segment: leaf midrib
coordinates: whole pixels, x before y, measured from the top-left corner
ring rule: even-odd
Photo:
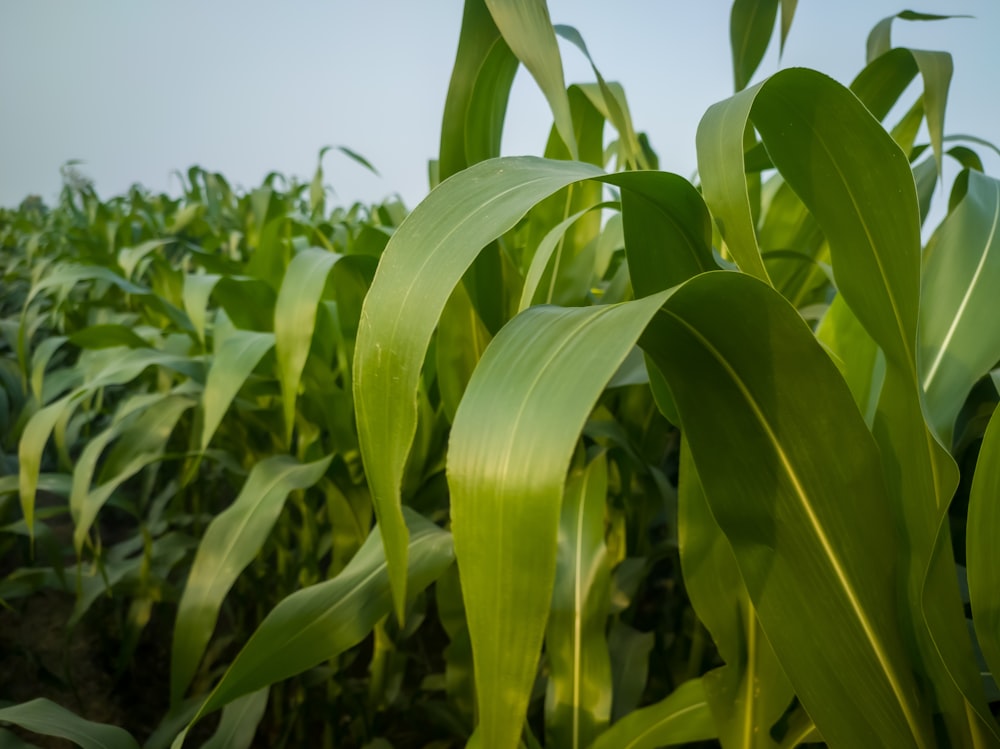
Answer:
[[[783,467],[801,507],[817,540],[843,591],[853,612],[865,635],[866,641],[873,652],[903,713],[910,731],[918,746],[925,747],[918,722],[881,641],[860,602],[839,558],[815,513],[808,496],[790,460],[759,405],[742,379],[718,349],[695,328],[675,312],[665,307],[661,310],[672,318],[688,331],[721,366],[730,377],[764,431]]]

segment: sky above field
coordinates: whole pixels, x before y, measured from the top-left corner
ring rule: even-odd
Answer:
[[[324,160],[326,180],[341,202],[374,201],[398,193],[411,209],[428,192],[427,163],[437,153],[441,118],[461,22],[463,0],[431,0],[427,2],[307,0],[281,4],[251,0],[149,2],[54,0],[7,0],[0,9],[0,205],[15,205],[30,192],[51,201],[59,190],[61,164],[76,158],[103,198],[139,182],[152,190],[178,193],[180,184],[171,172],[196,164],[222,173],[234,184],[252,188],[272,169],[309,180],[322,145],[344,145],[364,155],[381,173],[378,178],[335,151]],[[624,0],[616,3],[585,0],[549,0],[552,21],[577,27],[604,77],[624,84],[637,129],[647,132],[664,169],[690,177],[696,168],[694,141],[698,121],[709,105],[733,93],[728,34],[729,0]],[[995,0],[927,0],[908,6],[901,0],[804,1],[800,5],[780,64],[775,41],[761,66],[757,80],[787,66],[812,66],[847,84],[864,65],[866,34],[879,19],[909,7],[926,12],[971,14],[977,18],[927,23],[897,21],[892,29],[894,45],[951,51],[956,62],[946,124],[947,133],[969,133],[1000,143],[1000,3]],[[512,91],[503,143],[503,154],[541,153],[552,121],[545,101],[523,68]],[[594,80],[588,64],[575,48],[561,42],[567,83]],[[1000,174],[1000,158],[989,156],[986,169]]]

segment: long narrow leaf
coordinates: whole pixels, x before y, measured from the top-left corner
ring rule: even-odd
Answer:
[[[1000,547],[995,540],[1000,526],[1000,502],[996,501],[1000,493],[1000,418],[995,410],[983,439],[969,500],[969,511],[967,523],[967,563],[969,594],[977,637],[994,681],[1000,684]]]
[[[40,698],[14,706],[0,708],[0,722],[9,722],[36,733],[70,740],[84,749],[139,749],[138,743],[124,730],[115,726],[106,725],[85,720],[49,700]]]
[[[553,746],[580,749],[589,745],[608,724],[612,705],[610,660],[605,632],[609,608],[610,567],[604,540],[607,485],[607,460],[602,452],[584,468],[571,472],[561,512],[556,572],[551,610],[546,631],[546,646],[550,667],[546,708],[546,722]]]
[[[514,226],[533,204],[573,182],[602,174],[596,167],[572,162],[555,162],[525,157],[484,162],[442,183],[403,222],[389,241],[363,307],[354,360],[354,385],[359,441],[386,549],[397,615],[402,616],[405,597],[406,533],[400,510],[403,469],[416,431],[417,419],[417,385],[431,335],[449,295],[484,246]]]
[[[192,721],[224,706],[240,697],[304,671],[343,652],[361,641],[378,621],[391,612],[393,605],[386,560],[377,527],[346,568],[334,578],[301,590],[285,598],[267,616],[238,655]],[[452,536],[407,508],[405,517],[410,529],[409,579],[411,592],[417,593],[435,580],[453,561]],[[174,740],[173,749],[180,749],[191,725]]]
[[[700,678],[683,683],[666,698],[659,702],[631,713],[616,723],[590,745],[590,749],[652,749],[714,739],[716,734]]]
[[[288,266],[279,291],[275,308],[274,343],[277,358],[282,397],[286,445],[291,443],[298,389],[315,328],[318,305],[331,270],[342,255],[310,247],[296,254]]]
[[[229,507],[214,518],[207,528],[199,546],[179,605],[174,629],[171,665],[171,698],[174,705],[179,702],[191,680],[213,631],[223,599],[239,575],[258,553],[282,510],[286,498],[292,490],[309,488],[320,479],[329,465],[331,457],[303,465],[286,455],[269,457],[252,468],[238,497]]]
[[[629,304],[581,308],[534,307],[520,314],[494,338],[473,375],[452,427],[447,475],[452,494],[452,526],[474,656],[479,710],[478,740],[485,749],[512,749],[516,746],[535,673],[552,596],[556,562],[556,544],[564,483],[575,443],[596,400],[666,296],[667,291]],[[574,388],[565,388],[566,377],[575,379]]]
[[[950,443],[955,420],[974,383],[989,371],[1000,358],[1000,333],[993,324],[996,310],[996,290],[1000,285],[1000,181],[969,170],[966,195],[941,225],[925,252],[920,317],[920,356],[922,385],[927,397],[927,408],[931,422],[946,444]]]
[[[732,545],[742,576],[764,630],[798,696],[831,746],[933,746],[927,710],[918,697],[910,659],[903,648],[895,599],[899,583],[892,571],[897,554],[893,522],[884,492],[878,450],[843,380],[798,314],[774,291],[743,274],[715,273],[694,278],[673,295],[641,341],[646,351],[667,377],[712,513]],[[815,456],[837,453],[838,461],[817,462]]]

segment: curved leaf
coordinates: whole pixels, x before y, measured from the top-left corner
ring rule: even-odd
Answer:
[[[712,515],[686,441],[682,438],[678,484],[678,531],[684,583],[694,609],[711,634],[726,665],[703,675],[702,680],[722,746],[726,748],[775,747],[776,743],[771,737],[770,729],[792,701],[793,692],[771,646],[761,628],[729,542]]]
[[[67,739],[84,749],[139,749],[139,745],[125,730],[118,727],[88,721],[46,699],[39,699],[0,709],[0,721],[12,723],[30,731],[44,735]]]
[[[201,442],[202,452],[206,449],[234,398],[263,358],[275,346],[275,334],[244,330],[235,330],[221,344],[215,353],[207,376],[202,398],[204,415]]]
[[[191,723],[240,697],[304,671],[343,652],[361,641],[378,621],[392,611],[392,598],[383,546],[376,527],[345,569],[334,578],[301,590],[282,600],[266,617],[230,666]],[[423,589],[441,575],[453,561],[451,535],[407,508],[404,515],[411,532],[408,558],[410,590],[415,593]],[[173,749],[180,749],[191,725],[174,740]]]
[[[703,275],[685,284],[670,299],[640,342],[667,378],[713,516],[729,540],[761,624],[797,694],[831,746],[933,746],[927,710],[918,697],[911,662],[902,645],[895,600],[898,582],[893,572],[897,551],[892,518],[884,492],[879,452],[843,380],[800,316],[772,289],[744,275],[721,272]],[[837,453],[837,462],[815,459]]]
[[[342,255],[315,248],[309,248],[296,254],[289,263],[282,281],[275,307],[274,334],[274,344],[278,365],[285,425],[285,442],[290,446],[294,422],[297,393],[315,328],[317,309],[330,272]]]
[[[545,0],[485,0],[494,22],[511,50],[531,73],[549,104],[553,114],[555,125],[573,159],[577,159],[577,148],[572,117],[564,79],[562,63],[558,45]]]
[[[717,737],[700,678],[682,684],[664,700],[631,713],[617,722],[590,745],[589,749],[651,749],[713,739]]]
[[[1000,518],[1000,421],[995,410],[982,441],[970,494],[967,524],[967,566],[969,595],[976,634],[987,664],[995,682],[1000,683],[1000,546],[996,541]]]
[[[240,574],[259,552],[282,510],[286,498],[291,491],[311,487],[322,477],[330,463],[330,457],[303,465],[289,456],[271,456],[253,466],[236,501],[210,521],[199,545],[178,607],[173,636],[171,667],[171,702],[178,704],[195,672],[214,629],[222,601]]]
[[[575,443],[597,398],[669,291],[627,304],[581,308],[533,307],[514,318],[490,343],[471,379],[452,426],[447,475],[451,492],[452,526],[474,656],[479,711],[478,740],[488,748],[516,747],[535,673],[552,596],[556,564],[556,544],[565,479]],[[574,377],[574,388],[565,388],[566,377]],[[600,340],[600,347],[582,344]]]
[[[1000,286],[1000,181],[969,170],[967,193],[940,226],[925,251],[920,316],[920,367],[930,421],[946,444],[950,444],[955,420],[973,385],[1000,360],[1000,336],[995,331],[996,291]]]
[[[607,485],[607,460],[602,452],[586,466],[571,472],[561,510],[556,571],[552,603],[545,636],[550,669],[546,702],[546,723],[553,745],[578,749],[588,746],[608,724],[612,706],[610,658],[605,633],[610,604],[610,567],[604,540]]]
[[[771,40],[778,8],[778,0],[734,0],[731,10],[730,25],[730,38],[733,62],[734,87],[737,92],[745,89],[760,63]],[[790,25],[791,14],[787,14],[782,7],[782,47],[787,30],[785,24],[786,15]]]
[[[482,248],[511,228],[536,202],[573,182],[603,174],[597,167],[573,162],[556,162],[527,157],[485,161],[442,183],[402,222],[387,246],[362,309],[354,361],[354,385],[359,441],[385,545],[397,616],[402,616],[405,596],[406,532],[400,512],[400,490],[405,463],[417,428],[417,385],[430,338],[449,295]]]

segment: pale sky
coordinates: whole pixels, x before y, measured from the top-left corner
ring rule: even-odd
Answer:
[[[272,169],[309,180],[322,145],[344,145],[366,156],[382,174],[377,178],[335,151],[326,155],[324,171],[340,202],[375,201],[398,192],[411,209],[427,192],[427,160],[436,157],[442,113],[461,22],[462,0],[390,1],[296,0],[292,2],[164,0],[2,0],[0,12],[0,205],[14,205],[31,192],[51,202],[59,190],[59,165],[76,158],[104,198],[124,190],[133,182],[176,195],[179,185],[170,172],[196,164],[224,174],[233,184],[252,188]],[[664,168],[689,178],[696,168],[694,138],[698,120],[709,105],[733,93],[728,34],[729,0],[618,0],[549,0],[552,21],[577,27],[605,78],[623,83],[637,129],[647,132]],[[931,23],[896,21],[892,40],[898,46],[951,51],[956,61],[945,132],[973,134],[1000,143],[1000,3],[996,0],[936,0],[904,5],[905,0],[801,0],[781,65],[814,67],[847,84],[863,66],[867,31],[881,18],[904,9],[977,16]],[[544,100],[523,68],[514,84],[503,144],[503,154],[541,154],[552,121]],[[567,83],[593,80],[589,66],[576,49],[561,42]],[[761,66],[758,79],[779,69],[775,42]],[[1000,158],[980,150],[992,174],[1000,176]]]

